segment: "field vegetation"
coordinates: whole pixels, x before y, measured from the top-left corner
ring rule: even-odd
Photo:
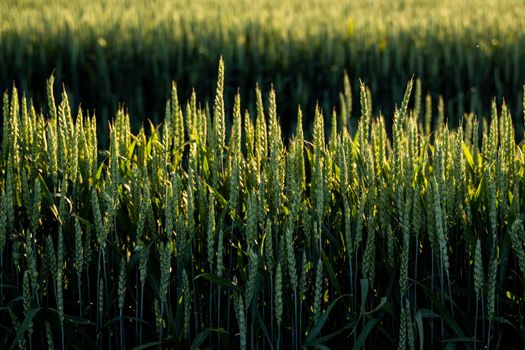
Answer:
[[[278,116],[275,91],[255,89],[257,113],[250,116],[238,94],[232,110],[224,108],[224,65],[220,62],[213,109],[203,109],[194,96],[182,104],[175,84],[166,106],[165,122],[131,133],[129,115],[120,110],[109,127],[109,149],[98,149],[95,117],[71,109],[66,91],[57,99],[52,78],[48,83],[48,114],[43,114],[15,89],[4,96],[0,207],[0,315],[2,347],[37,348],[93,347],[118,348],[144,345],[163,348],[221,346],[225,348],[323,348],[349,344],[354,348],[520,348],[523,344],[523,292],[525,272],[524,171],[523,143],[518,145],[510,111],[493,100],[490,120],[467,114],[455,131],[448,128],[442,103],[422,98],[420,84],[409,81],[403,97],[394,113],[392,138],[387,135],[384,116],[372,116],[370,88],[360,85],[358,112],[351,109],[349,84],[345,84],[341,112],[326,116],[316,108],[312,139],[305,139],[300,109],[293,137],[283,138]],[[349,133],[350,118],[358,113],[358,129]],[[434,102],[439,112],[433,115]]]
[[[525,3],[517,0],[423,0],[371,1],[301,0],[150,0],[5,0],[0,2],[0,91],[5,91],[0,108],[0,349],[180,349],[322,349],[348,347],[355,349],[523,349],[525,345],[525,112]]]

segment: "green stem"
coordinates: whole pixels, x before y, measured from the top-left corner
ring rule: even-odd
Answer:
[[[434,250],[432,247],[431,252],[431,293],[433,296],[434,292]],[[431,346],[431,350],[435,349],[434,348],[434,322],[432,318],[430,321],[431,337],[430,342]],[[430,302],[431,304],[431,310],[433,313],[434,305],[433,307],[433,302],[432,298]]]
[[[139,334],[139,295],[138,297],[139,290],[138,286],[139,276],[139,272],[137,268],[136,273],[136,277],[135,282],[136,280],[135,297],[135,342],[137,342],[137,338]]]
[[[139,345],[142,345],[142,338],[143,326],[142,321],[143,321],[144,301],[144,283],[141,283],[141,290],[140,309],[140,317],[139,322],[140,320],[139,331]]]
[[[479,302],[478,301],[479,297],[477,294],[476,299],[475,317],[474,322],[474,350],[476,350],[477,344],[477,330],[478,312],[478,306]]]
[[[0,252],[0,307],[3,307],[3,301],[4,297],[3,292],[3,277],[4,273],[3,262],[3,252]]]
[[[443,305],[444,301],[444,287],[443,268],[443,260],[442,251],[440,248],[440,285],[441,299],[440,301]],[[444,325],[444,320],[445,319],[441,318],[441,338],[444,339],[445,335],[444,330],[445,332]]]
[[[82,304],[81,287],[81,275],[79,272],[77,275],[78,297],[79,295],[79,317],[82,318]]]
[[[414,310],[417,310],[417,289],[418,271],[418,257],[419,239],[417,235],[416,237],[415,256],[414,275]]]
[[[100,300],[100,295],[99,297],[100,289],[100,275],[101,255],[101,250],[99,250],[98,259],[97,278],[97,299],[96,318],[96,328],[97,338],[99,337],[100,325],[100,318],[101,316],[99,312],[98,300]]]
[[[293,329],[294,341],[293,348],[298,348],[297,346],[298,340],[299,336],[298,338],[297,315],[297,291],[295,288],[294,293],[294,325]]]
[[[120,347],[123,349],[127,348],[126,347],[125,342],[124,331],[123,312],[123,308],[120,308],[119,312],[120,320]]]

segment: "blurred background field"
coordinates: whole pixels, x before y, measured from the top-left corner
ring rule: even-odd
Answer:
[[[266,92],[273,83],[278,99],[278,110],[285,132],[292,129],[298,104],[302,106],[308,123],[317,101],[327,111],[338,105],[343,83],[343,72],[347,70],[355,92],[361,78],[372,90],[374,112],[392,116],[392,107],[400,102],[407,82],[412,76],[421,79],[423,96],[430,92],[435,101],[441,94],[445,101],[445,112],[453,126],[466,110],[488,115],[491,97],[506,98],[515,119],[521,120],[521,92],[525,77],[525,68],[522,63],[525,52],[525,3],[515,0],[501,1],[409,0],[405,1],[275,0],[196,0],[192,1],[166,0],[74,0],[5,0],[0,2],[0,88],[3,92],[14,84],[31,95],[37,104],[45,100],[45,81],[54,72],[57,83],[64,83],[75,107],[81,100],[84,107],[95,111],[104,128],[122,102],[133,116],[134,130],[146,119],[161,121],[173,79],[177,82],[184,101],[195,87],[200,99],[212,102],[219,55],[223,55],[226,64],[226,105],[231,110],[235,91],[239,88],[247,108],[253,111],[256,83]],[[356,93],[353,104],[358,105]]]

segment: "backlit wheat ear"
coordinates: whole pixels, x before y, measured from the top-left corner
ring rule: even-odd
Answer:
[[[230,150],[229,154],[234,156],[232,158],[239,158],[241,154],[242,140],[241,112],[241,102],[240,95],[238,92],[235,97],[233,112],[233,123],[230,142],[229,144]]]
[[[255,125],[255,153],[259,169],[262,161],[266,159],[268,150],[267,135],[266,119],[262,99],[262,95],[260,90],[257,85],[256,90],[256,103],[257,111]]]
[[[214,114],[214,131],[217,144],[216,143],[217,158],[216,160],[220,165],[219,169],[222,171],[222,162],[223,154],[225,143],[225,116],[223,95],[224,93],[224,62],[221,56],[219,63],[218,76],[215,98],[213,116]]]

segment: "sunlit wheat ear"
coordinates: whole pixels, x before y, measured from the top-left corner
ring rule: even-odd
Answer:
[[[255,120],[255,157],[256,155],[258,169],[260,169],[260,165],[263,160],[265,160],[268,154],[268,138],[266,128],[266,117],[264,113],[264,108],[262,100],[262,96],[261,91],[258,86],[255,89],[257,112]]]
[[[314,152],[315,156],[314,161],[314,168],[312,178],[312,186],[314,190],[314,197],[313,195],[315,215],[317,222],[321,221],[323,217],[325,200],[324,196],[325,192],[324,186],[323,161],[323,155],[325,142],[324,133],[324,118],[319,108],[317,107],[314,122]]]
[[[223,98],[224,90],[224,62],[221,56],[219,63],[218,76],[213,111],[214,122],[213,127],[213,131],[215,135],[214,139],[216,143],[215,148],[217,158],[216,161],[220,166],[218,170],[222,171],[222,159],[224,150],[225,142],[225,134],[226,130],[225,123],[224,96]]]
[[[233,122],[232,131],[230,136],[229,149],[229,155],[235,158],[239,158],[241,154],[242,139],[241,100],[239,92],[235,96],[233,111]]]

